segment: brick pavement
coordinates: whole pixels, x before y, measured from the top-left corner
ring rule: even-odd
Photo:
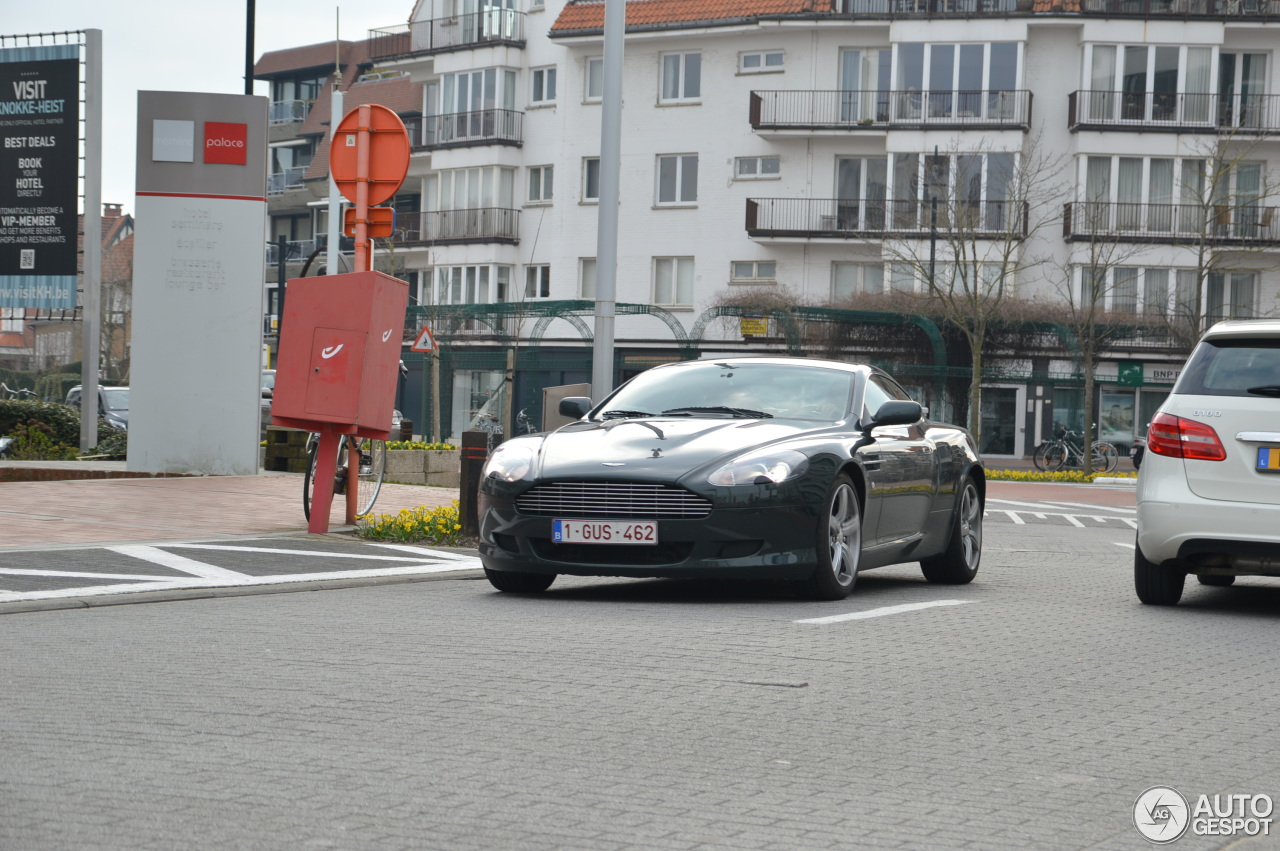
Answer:
[[[0,484],[0,549],[68,546],[131,541],[157,541],[306,531],[307,524],[301,506],[302,476],[294,474],[265,474],[257,476],[232,476],[147,479],[110,479]],[[374,507],[374,513],[393,513],[407,507],[447,505],[458,496],[456,488],[384,484]],[[335,498],[330,530],[341,528],[345,518],[342,498]]]
[[[1280,609],[1280,588],[1265,580],[1226,590],[1192,586],[1178,609],[1143,608],[1133,596],[1129,553],[1111,529],[990,526],[982,571],[972,586],[943,588],[926,584],[914,564],[870,572],[847,602],[815,605],[771,584],[562,578],[542,597],[499,596],[481,580],[22,615],[0,619],[1,656],[0,848],[207,848],[470,849],[699,849],[1149,849],[1131,825],[1133,801],[1144,788],[1166,782],[1186,794],[1280,792],[1280,773],[1268,755],[1279,660],[1267,651]],[[797,618],[938,599],[965,599],[965,605],[829,626],[797,624]],[[1178,850],[1269,848],[1276,842],[1185,837]]]

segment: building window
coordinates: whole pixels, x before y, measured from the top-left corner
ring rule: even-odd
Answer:
[[[23,319],[25,315],[25,308],[0,308],[0,332],[7,333],[23,333]]]
[[[1080,119],[1095,122],[1145,122],[1212,125],[1219,117],[1213,108],[1210,84],[1213,68],[1214,48],[1171,45],[1112,45],[1086,45],[1084,102],[1077,105]],[[1230,103],[1223,103],[1223,119],[1230,110]]]
[[[483,304],[509,301],[512,266],[468,265],[468,266],[437,267],[437,304]]]
[[[691,306],[693,299],[694,267],[694,257],[654,257],[653,262],[653,304],[668,306]]]
[[[553,175],[554,167],[550,165],[528,167],[528,202],[532,204],[547,203],[553,201]]]
[[[784,54],[782,50],[776,51],[764,51],[743,53],[739,55],[739,72],[744,73],[758,73],[779,72],[783,70],[784,60]]]
[[[673,103],[697,101],[700,97],[701,53],[693,53],[665,54],[660,57],[661,65],[661,74],[660,103]]]
[[[532,265],[526,267],[526,278],[524,295],[525,299],[546,299],[550,297],[550,265]]]
[[[1017,90],[1020,79],[1020,45],[1015,42],[964,44],[915,43],[905,42],[895,46],[897,65],[893,111],[898,119],[977,117],[1004,119],[1015,117],[1018,102],[1012,93]]]
[[[600,158],[592,157],[583,159],[583,186],[582,199],[586,202],[598,202],[600,187]]]
[[[1239,319],[1252,318],[1257,315],[1254,309],[1256,294],[1256,273],[1248,272],[1232,272],[1230,273],[1212,273],[1208,274],[1206,297],[1205,301],[1207,318],[1211,322],[1227,319]]]
[[[599,102],[603,95],[603,57],[591,57],[586,60],[585,77],[584,100],[588,102]]]
[[[479,167],[473,168],[443,170],[439,172],[439,210],[464,210],[496,207],[506,209],[514,208],[515,169],[506,167]]]
[[[579,294],[582,299],[589,300],[594,300],[596,296],[596,258],[579,258]]]
[[[697,203],[698,155],[661,155],[657,157],[657,193],[656,204],[661,205],[687,205]]]
[[[551,67],[533,69],[531,73],[532,81],[532,87],[529,105],[534,106],[554,104],[556,97],[556,90],[557,74],[556,67]]]
[[[776,261],[732,261],[730,284],[771,284],[776,283]]]
[[[836,262],[832,264],[832,280],[831,297],[833,302],[839,302],[859,294],[880,294],[884,292],[884,264]]]
[[[530,11],[540,11],[545,9],[545,0],[530,0]]]
[[[740,157],[735,159],[735,179],[772,179],[780,177],[780,156],[760,156],[758,157]]]

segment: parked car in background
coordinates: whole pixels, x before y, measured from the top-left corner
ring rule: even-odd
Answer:
[[[1246,320],[1220,322],[1207,331],[1189,358],[1173,390],[1150,422],[1137,487],[1137,539],[1135,551],[1135,583],[1137,595],[1144,604],[1175,605],[1182,596],[1186,575],[1195,574],[1202,585],[1227,586],[1243,575],[1280,576],[1280,320]]]
[[[965,429],[932,422],[891,377],[875,367],[801,358],[730,357],[663,365],[642,372],[595,406],[586,398],[562,399],[560,414],[582,419],[550,432],[515,437],[497,446],[484,468],[480,490],[480,557],[489,581],[500,591],[532,593],[545,590],[559,574],[595,576],[749,578],[794,581],[805,597],[838,600],[851,593],[860,570],[918,560],[928,581],[947,584],[967,584],[977,573],[981,552],[985,475],[975,445]]]
[[[129,387],[106,387],[99,385],[98,389],[99,401],[99,416],[106,420],[112,426],[127,431],[129,416]],[[66,398],[65,404],[78,408],[81,404],[82,389],[79,384],[70,389]]]

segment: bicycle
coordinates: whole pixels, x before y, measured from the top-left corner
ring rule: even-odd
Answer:
[[[4,398],[12,400],[34,399],[36,394],[31,390],[24,388],[11,388],[3,382],[0,382],[0,393],[4,393]]]
[[[349,440],[355,440],[360,457],[358,472],[359,481],[357,515],[369,514],[380,490],[386,471],[387,456],[386,441],[351,437],[342,434],[338,443],[337,466],[334,481],[334,496],[345,494],[347,479],[345,461]],[[309,522],[314,481],[317,467],[319,439],[317,434],[313,433],[308,437],[306,448],[308,461],[304,476],[303,493],[304,516]]]
[[[1084,467],[1083,433],[1070,431],[1060,424],[1054,423],[1054,439],[1038,446],[1033,455],[1033,462],[1039,471],[1055,471],[1067,466],[1080,468]],[[1119,453],[1115,445],[1107,441],[1096,440],[1091,445],[1091,469],[1098,472],[1112,472],[1118,464]]]

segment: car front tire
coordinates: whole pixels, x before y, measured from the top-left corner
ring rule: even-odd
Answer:
[[[1135,544],[1134,576],[1136,593],[1141,602],[1148,605],[1172,606],[1178,603],[1182,595],[1187,573],[1173,567],[1151,562],[1143,554],[1140,545]]]
[[[847,598],[855,585],[861,556],[862,534],[862,520],[859,499],[851,478],[842,474],[835,479],[824,502],[824,509],[817,533],[816,545],[818,564],[810,578],[802,582],[803,594],[810,599],[834,601]]]
[[[555,580],[556,574],[523,573],[492,570],[484,567],[484,572],[491,585],[499,591],[510,593],[535,594],[545,591]]]
[[[927,581],[938,584],[967,584],[975,578],[980,563],[982,543],[983,501],[972,479],[965,478],[961,485],[961,494],[953,521],[951,537],[946,551],[938,557],[920,560],[922,571]]]

